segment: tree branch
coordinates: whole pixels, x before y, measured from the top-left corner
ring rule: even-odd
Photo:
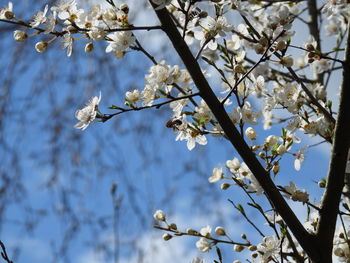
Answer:
[[[11,261],[7,254],[7,252],[5,246],[2,241],[0,241],[0,245],[2,252],[1,250],[1,255],[4,260],[8,263],[13,263],[13,261]]]
[[[318,240],[322,240],[322,248],[319,250],[323,253],[324,257],[328,257],[325,262],[331,262],[332,249],[333,245],[333,238],[336,225],[337,216],[339,211],[339,205],[343,188],[344,187],[345,173],[348,152],[350,145],[350,94],[350,29],[348,26],[347,39],[347,44],[343,74],[343,80],[340,93],[340,101],[337,120],[335,130],[334,141],[328,176],[326,190],[324,194],[321,206],[320,217],[317,233],[316,235]]]
[[[320,51],[321,51],[321,47],[320,32],[318,22],[318,15],[319,13],[317,9],[317,0],[308,0],[307,2],[309,13],[310,20],[308,24],[310,33],[313,37],[317,43],[318,47],[316,48]],[[323,81],[324,73],[320,73],[322,74],[317,74],[317,81],[323,84]]]
[[[205,101],[221,126],[227,137],[232,144],[253,173],[277,211],[284,220],[300,244],[309,256],[313,259],[318,259],[318,254],[316,250],[316,241],[313,236],[307,232],[278,190],[270,177],[269,173],[264,168],[241,136],[222,105],[210,87],[199,66],[188,47],[185,43],[166,9],[155,10],[155,11],[163,27],[164,32],[167,34],[178,54],[181,58],[199,91],[201,96]],[[158,7],[150,0],[151,5],[155,8]]]

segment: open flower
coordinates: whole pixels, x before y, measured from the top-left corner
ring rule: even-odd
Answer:
[[[208,180],[210,183],[214,183],[219,181],[220,180],[224,178],[223,175],[223,173],[222,168],[214,168],[213,171],[212,176],[209,177]]]
[[[207,252],[211,249],[211,245],[212,245],[206,238],[202,237],[199,239],[200,240],[196,242],[196,247],[200,250],[198,251],[205,253],[203,252]]]
[[[95,96],[88,101],[83,109],[80,109],[76,111],[75,116],[79,121],[74,127],[78,129],[80,129],[85,130],[89,125],[96,117],[97,112],[98,110],[98,106],[101,99],[101,91],[99,97]]]

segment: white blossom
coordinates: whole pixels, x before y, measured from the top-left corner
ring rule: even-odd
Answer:
[[[166,221],[166,217],[165,213],[161,210],[157,210],[154,214],[153,216],[155,220],[160,221]]]
[[[118,53],[123,52],[134,42],[135,42],[135,37],[134,37],[132,32],[130,31],[119,31],[107,35],[108,39],[108,45],[105,50],[107,53],[112,52]]]
[[[212,245],[206,238],[202,237],[196,242],[196,247],[198,248],[200,252],[207,252],[211,249],[211,245]]]
[[[248,127],[245,132],[245,135],[251,140],[255,140],[256,138],[257,133],[256,132],[252,127]]]
[[[212,229],[208,224],[206,227],[201,228],[200,233],[202,236],[206,237],[210,237],[210,236]]]
[[[15,30],[14,33],[14,37],[15,41],[17,41],[21,42],[26,40],[28,36],[24,31],[19,30]]]
[[[67,49],[66,52],[66,53],[69,58],[72,54],[73,48],[73,42],[74,40],[68,32],[67,34],[65,34],[62,38],[62,49]]]
[[[257,248],[260,253],[259,254],[260,259],[265,263],[266,261],[266,263],[270,261],[270,257],[275,257],[279,254],[280,248],[280,241],[274,236],[268,236],[270,237],[266,237],[262,240],[264,241],[258,245]]]
[[[295,201],[304,202],[302,203],[308,202],[309,198],[309,194],[304,190],[298,190],[293,182],[290,182],[289,186],[285,186],[283,187],[286,192],[285,195],[286,197],[294,201]]]
[[[85,130],[89,125],[96,117],[100,100],[101,100],[101,91],[99,97],[95,96],[92,98],[87,102],[85,107],[76,111],[75,116],[79,121],[74,127],[78,129]]]
[[[38,27],[40,25],[45,23],[47,18],[46,19],[46,15],[48,10],[48,5],[46,5],[44,9],[44,11],[38,11],[36,15],[34,17],[32,22],[30,22],[30,25],[33,27]]]
[[[219,182],[218,181],[223,179],[224,177],[223,178],[223,173],[222,168],[214,168],[213,171],[212,176],[210,176],[208,180],[211,183]]]

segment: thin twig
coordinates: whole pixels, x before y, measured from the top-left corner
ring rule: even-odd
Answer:
[[[255,224],[255,223],[250,220],[244,211],[241,211],[241,209],[234,204],[232,200],[228,199],[229,202],[240,212],[247,221],[248,223],[252,225],[255,230],[264,238],[265,236],[261,231]]]
[[[0,240],[0,246],[2,250],[1,253],[2,258],[8,263],[13,263],[12,259],[11,261],[7,254],[6,248],[3,242]]]
[[[151,108],[157,108],[157,109],[164,105],[168,104],[174,101],[190,98],[194,97],[199,95],[199,92],[179,97],[175,97],[173,98],[157,104],[152,104],[154,105],[140,107],[124,108],[115,106],[115,107],[112,108],[120,111],[112,114],[105,114],[101,116],[100,117],[103,123],[107,121],[113,117],[121,114],[127,112],[134,111],[138,111]]]

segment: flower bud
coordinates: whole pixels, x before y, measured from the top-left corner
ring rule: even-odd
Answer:
[[[247,235],[243,233],[242,235],[241,233],[241,238],[244,239],[248,238],[245,236]]]
[[[171,239],[173,236],[168,233],[164,233],[166,234],[163,234],[162,239],[163,237],[163,240],[167,241]]]
[[[15,15],[14,14],[12,11],[8,10],[6,10],[3,14],[6,19],[13,19]]]
[[[318,186],[321,188],[325,188],[326,186],[326,185],[323,181],[319,181],[321,182],[318,182]]]
[[[186,233],[190,235],[196,235],[199,233],[197,231],[189,228],[189,229],[186,230]]]
[[[169,226],[170,229],[177,230],[177,225],[175,223],[171,223]]]
[[[285,146],[284,145],[280,145],[277,149],[276,151],[278,155],[284,155],[282,154],[286,153],[287,150]]]
[[[266,144],[271,147],[275,145],[277,142],[277,137],[273,135],[271,135],[266,138],[265,143]]]
[[[240,252],[244,250],[244,247],[240,245],[234,245],[234,251],[236,252]]]
[[[225,229],[223,227],[219,226],[215,228],[215,234],[219,236],[225,236],[226,234]]]
[[[251,247],[250,245],[248,249],[251,251],[256,251],[257,249],[258,248],[254,245],[251,245]]]
[[[92,52],[94,48],[93,42],[90,42],[86,44],[85,47],[84,51],[87,53]]]
[[[285,56],[281,58],[280,63],[282,65],[286,67],[290,67],[293,66],[294,61],[292,57],[290,56]]]
[[[277,162],[274,166],[273,164],[272,170],[275,175],[280,171],[280,167],[278,163]]]
[[[238,260],[234,260],[233,263],[240,263],[242,262]]]
[[[259,54],[263,54],[265,50],[264,46],[263,46],[260,44],[256,44],[254,48],[256,53]]]
[[[287,45],[285,41],[279,41],[276,46],[276,50],[282,50],[286,49]]]
[[[251,257],[252,255],[252,258],[257,258],[258,257],[258,253],[252,253]]]
[[[239,64],[240,65],[236,65],[234,68],[234,72],[239,73],[245,73],[244,67],[243,66]]]
[[[268,47],[269,41],[266,37],[261,37],[259,40],[259,42],[261,45],[266,47],[267,45]]]
[[[227,190],[231,185],[227,183],[222,183],[220,187],[222,191],[223,190]]]
[[[25,41],[28,36],[24,31],[19,30],[15,30],[14,33],[14,40],[17,41],[21,42]]]
[[[166,221],[166,217],[165,213],[161,210],[157,210],[154,214],[153,216],[155,220],[160,221]]]
[[[48,46],[48,43],[47,42],[39,41],[41,42],[37,42],[35,45],[35,48],[37,52],[41,53],[45,52]]]
[[[246,136],[251,140],[255,140],[256,138],[256,132],[252,127],[248,127],[245,132]]]
[[[315,49],[315,47],[311,44],[307,44],[306,49],[310,51],[314,51]]]

